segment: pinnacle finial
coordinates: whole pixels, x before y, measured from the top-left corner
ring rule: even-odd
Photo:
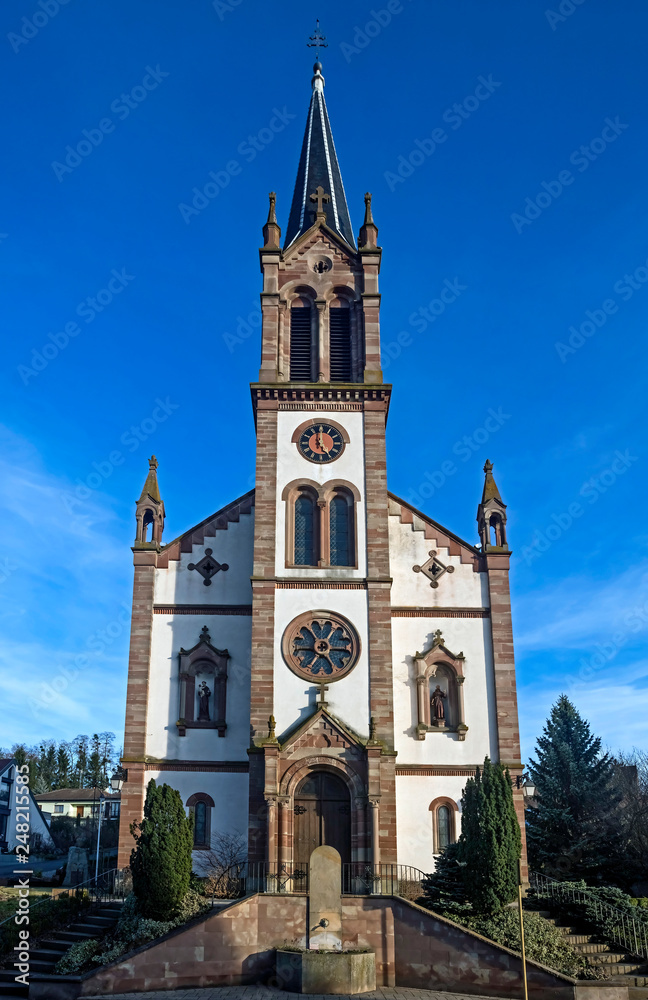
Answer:
[[[366,192],[364,197],[365,205],[365,212],[364,225],[375,224],[373,219],[371,205],[372,199],[372,195],[370,192]]]
[[[157,460],[155,455],[152,455],[150,459],[149,460],[149,467],[150,469],[156,471],[159,466],[159,464]]]
[[[374,221],[372,213],[372,197],[371,193],[367,192],[364,197],[365,205],[365,212],[364,221],[359,234],[359,245],[364,249],[377,249],[377,240],[378,228]]]
[[[493,468],[493,464],[487,459],[484,466],[485,479],[482,499],[482,503],[494,498],[501,500],[500,494],[492,473]]]
[[[267,224],[277,224],[276,211],[276,192],[269,192],[269,209],[267,221]]]

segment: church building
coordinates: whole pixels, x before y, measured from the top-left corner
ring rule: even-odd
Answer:
[[[256,486],[172,540],[164,540],[165,510],[154,457],[136,508],[133,605],[126,714],[119,865],[127,866],[133,844],[129,824],[141,818],[148,780],[173,785],[194,817],[195,859],[223,833],[245,837],[248,859],[288,873],[306,864],[313,849],[323,843],[337,848],[344,862],[409,865],[430,872],[441,849],[459,836],[462,788],[487,755],[509,767],[515,786],[522,774],[510,605],[506,508],[487,463],[474,540],[466,541],[387,490],[385,435],[392,388],[382,380],[379,276],[382,256],[369,193],[364,196],[364,220],[355,239],[326,105],[321,63],[315,62],[310,103],[291,209],[283,238],[272,193],[263,233],[261,367],[250,387],[256,431]],[[522,790],[514,786],[515,805],[523,828]]]

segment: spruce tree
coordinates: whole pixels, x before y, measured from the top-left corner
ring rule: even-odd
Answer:
[[[67,743],[61,742],[57,749],[57,754],[54,787],[57,789],[69,787],[69,783],[70,779],[69,774],[71,763],[70,756]]]
[[[162,921],[173,919],[178,913],[183,900],[189,888],[192,862],[193,836],[193,821],[186,816],[181,797],[176,790],[165,784],[158,787],[152,779],[148,786],[142,822],[131,826],[131,832],[135,838],[136,846],[132,851],[130,863],[133,879],[133,890],[137,899],[138,909],[143,916]]]
[[[521,852],[521,834],[513,802],[512,787],[509,772],[499,764],[493,764],[487,756],[482,772],[478,767],[475,778],[468,779],[463,797],[462,830],[459,840],[458,859],[463,862],[462,875],[467,898],[477,913],[494,913],[515,898],[518,881],[518,862]]]
[[[593,735],[589,725],[566,696],[562,695],[555,704],[536,747],[536,759],[530,761],[529,772],[536,787],[535,807],[527,810],[527,834],[531,867],[557,878],[614,879],[622,866],[618,818],[619,797],[614,787],[614,761],[606,754],[601,754],[601,739]]]
[[[450,843],[436,859],[434,872],[422,879],[421,886],[424,905],[442,914],[451,915],[465,909],[466,892],[463,877],[463,864],[459,856],[459,843]]]
[[[95,733],[92,737],[90,745],[90,753],[88,758],[86,778],[88,788],[104,788],[104,773],[105,769],[102,751],[101,742],[99,736]]]

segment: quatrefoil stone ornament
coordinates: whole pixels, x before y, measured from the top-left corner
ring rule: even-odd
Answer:
[[[203,584],[207,586],[211,585],[212,579],[219,571],[227,571],[229,568],[228,564],[220,564],[217,560],[212,557],[212,548],[206,548],[204,557],[197,564],[191,563],[187,566],[189,571],[197,570],[203,577]]]
[[[454,567],[445,565],[438,559],[436,550],[430,550],[429,555],[430,558],[422,565],[413,565],[413,571],[417,573],[423,573],[430,581],[430,586],[436,589],[439,585],[438,580],[446,572],[450,574],[454,572]]]

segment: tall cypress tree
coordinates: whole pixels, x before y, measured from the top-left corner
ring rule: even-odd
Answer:
[[[514,806],[509,772],[499,764],[493,764],[487,756],[482,772],[478,767],[475,778],[468,779],[463,795],[462,831],[459,841],[458,859],[463,862],[462,873],[467,899],[478,913],[493,913],[511,901],[517,892],[518,862],[521,851],[521,834]]]
[[[169,920],[175,917],[188,890],[192,863],[193,835],[193,822],[186,815],[179,792],[165,784],[158,786],[153,779],[148,785],[143,820],[131,826],[131,831],[136,841],[136,848],[132,850],[130,863],[133,879],[133,888],[141,915],[158,920]]]
[[[536,759],[530,761],[529,772],[536,786],[535,808],[527,809],[527,831],[530,862],[533,867],[557,878],[614,878],[622,863],[618,816],[619,796],[614,787],[614,761],[606,754],[601,754],[601,739],[593,735],[589,725],[566,696],[562,695],[555,704],[536,747]]]

